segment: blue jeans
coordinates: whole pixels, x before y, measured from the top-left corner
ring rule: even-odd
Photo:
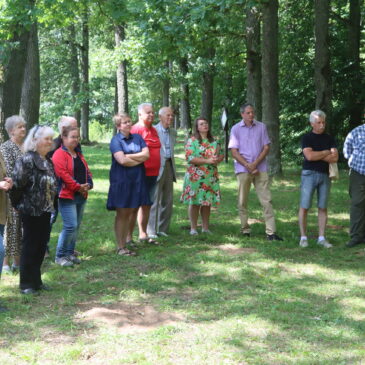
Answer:
[[[74,200],[68,199],[59,199],[59,204],[58,208],[63,220],[63,226],[62,231],[59,237],[56,252],[56,258],[66,257],[72,255],[74,252],[78,232],[81,222],[83,215],[85,205],[86,201],[81,195],[75,194]]]
[[[0,224],[0,275],[1,277],[3,262],[5,254],[5,250],[3,244],[4,229],[5,227],[4,225]]]
[[[314,192],[317,191],[317,207],[322,209],[326,209],[328,201],[331,184],[328,174],[323,173],[311,170],[303,170],[301,177],[301,190],[300,207],[306,209],[310,208]]]

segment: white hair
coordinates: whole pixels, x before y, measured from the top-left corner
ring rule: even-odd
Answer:
[[[13,129],[19,124],[26,124],[24,118],[18,115],[14,115],[7,118],[6,119],[5,124],[5,128],[10,138],[10,134]]]
[[[309,118],[310,123],[314,123],[315,121],[315,117],[320,118],[324,120],[326,119],[326,114],[321,110],[315,110],[311,112]]]
[[[151,103],[143,103],[139,105],[138,106],[137,110],[139,114],[142,110],[143,110],[145,106],[148,106],[153,107]]]
[[[159,117],[161,115],[165,115],[167,109],[170,109],[172,112],[173,110],[172,108],[168,106],[165,106],[161,108],[160,109],[158,113]]]
[[[23,149],[24,147],[24,152],[32,151],[36,151],[37,150],[37,146],[41,138],[47,137],[49,136],[53,137],[54,136],[54,132],[52,128],[48,126],[36,125],[29,131],[27,136],[24,142]]]
[[[76,127],[77,126],[77,122],[76,118],[69,116],[61,116],[60,120],[58,124],[59,133],[62,134],[63,128],[70,126],[72,123],[76,123]]]

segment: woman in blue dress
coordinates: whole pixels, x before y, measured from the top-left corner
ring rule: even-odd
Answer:
[[[130,117],[125,112],[114,116],[113,120],[118,132],[112,139],[110,145],[110,150],[112,154],[112,163],[110,173],[110,186],[108,195],[107,206],[107,210],[116,210],[115,223],[114,228],[118,247],[117,254],[127,256],[134,256],[136,253],[126,248],[127,240],[131,241],[133,229],[137,217],[138,207],[146,205],[153,205],[149,197],[148,190],[145,179],[145,172],[144,163],[149,157],[149,151],[143,138],[139,135],[130,133],[132,122]]]

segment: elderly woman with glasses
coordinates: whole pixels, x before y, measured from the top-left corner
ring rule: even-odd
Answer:
[[[79,140],[80,140],[79,129],[73,126],[64,127],[61,134],[62,140],[62,144],[60,148],[56,150],[52,158],[55,167],[55,171],[58,178],[59,193],[58,208],[63,220],[63,228],[58,240],[55,263],[63,267],[68,267],[76,264],[80,264],[81,260],[74,255],[77,237],[89,191],[93,186],[92,177],[87,163],[80,149]]]
[[[6,119],[5,123],[5,127],[10,139],[2,144],[0,147],[0,153],[2,154],[5,164],[7,176],[11,176],[16,162],[23,154],[23,144],[26,133],[26,121],[20,116],[14,115]],[[8,220],[5,229],[4,240],[5,254],[3,270],[7,273],[19,270],[19,262],[21,250],[22,232],[21,220],[20,219],[19,214],[9,203],[7,206],[9,219]],[[10,267],[10,259],[13,259],[12,264]]]
[[[51,214],[54,209],[54,201],[57,194],[56,178],[54,172],[52,161],[47,158],[47,153],[52,149],[54,132],[49,126],[37,126],[32,128],[29,132],[24,143],[24,154],[21,158],[17,160],[12,176],[13,180],[13,187],[10,193],[11,201],[15,209],[20,212],[23,228],[22,250],[20,260],[20,287],[21,293],[26,295],[37,294],[39,290],[49,290],[48,286],[44,284],[41,279],[41,267],[50,233],[50,218]]]
[[[112,154],[112,163],[110,173],[110,185],[107,204],[107,210],[116,210],[115,221],[115,234],[118,247],[117,254],[124,256],[134,256],[136,252],[129,250],[126,246],[128,242],[133,243],[132,238],[133,228],[135,224],[138,210],[139,207],[151,205],[145,173],[144,161],[148,160],[149,156],[149,150],[143,138],[138,134],[131,134],[132,122],[128,114],[123,113],[114,116],[113,120],[118,132],[112,139],[110,145],[110,150]]]

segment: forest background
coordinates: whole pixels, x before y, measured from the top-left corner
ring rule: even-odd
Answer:
[[[348,131],[362,123],[365,96],[363,79],[364,71],[364,2],[360,0],[179,0],[101,0],[97,1],[81,0],[0,0],[0,105],[2,138],[8,138],[3,128],[5,118],[14,114],[22,114],[30,126],[39,123],[47,123],[55,126],[60,115],[75,115],[80,122],[83,143],[93,140],[106,142],[113,133],[112,115],[117,112],[129,112],[135,120],[137,105],[143,102],[152,102],[156,111],[162,106],[171,105],[176,111],[175,127],[190,131],[192,120],[201,115],[208,118],[216,135],[223,135],[220,118],[224,107],[227,111],[229,127],[239,120],[239,106],[247,100],[255,105],[258,119],[266,123],[272,142],[269,160],[271,174],[281,174],[283,163],[300,162],[300,138],[308,129],[308,115],[315,107],[324,110],[328,116],[328,131],[337,138],[340,149]]]

